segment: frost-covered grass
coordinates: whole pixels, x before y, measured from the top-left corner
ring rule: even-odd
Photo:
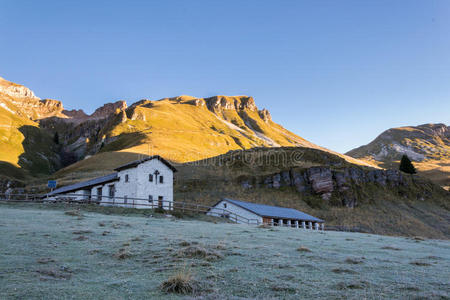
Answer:
[[[78,299],[173,298],[201,295],[206,299],[247,298],[304,298],[399,299],[420,297],[437,298],[450,296],[450,242],[446,241],[393,237],[354,233],[305,231],[286,228],[260,228],[251,226],[188,220],[176,220],[135,215],[127,216],[81,211],[81,215],[64,214],[73,208],[43,209],[30,205],[0,205],[0,298]],[[180,284],[189,294],[165,293],[168,284]],[[190,276],[180,276],[186,272]]]

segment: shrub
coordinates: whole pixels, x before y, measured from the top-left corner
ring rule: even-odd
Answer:
[[[163,208],[157,207],[159,208],[155,208],[154,211],[155,213],[164,214],[165,214],[165,210]]]
[[[416,169],[407,155],[403,155],[401,159],[401,160],[399,168],[400,171],[410,174],[414,174],[416,173]]]

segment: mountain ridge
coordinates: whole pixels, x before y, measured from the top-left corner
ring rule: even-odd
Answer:
[[[186,162],[212,157],[234,150],[264,147],[302,146],[326,151],[358,164],[366,164],[354,159],[316,145],[289,131],[273,121],[269,111],[265,109],[258,109],[253,97],[244,95],[234,96],[220,95],[202,98],[184,95],[154,100],[142,99],[129,105],[123,100],[104,104],[89,115],[81,109],[65,110],[62,101],[38,98],[32,90],[24,86],[0,78],[0,108],[3,151],[0,149],[0,159],[4,162],[16,167],[32,176],[39,170],[39,174],[51,174],[61,168],[99,153],[111,151],[116,152],[123,151],[145,155],[150,150],[177,162]],[[40,167],[33,167],[36,161],[40,161]]]
[[[450,187],[450,127],[443,123],[429,123],[416,126],[406,126],[388,129],[383,132],[369,143],[349,151],[345,154],[368,162],[384,168],[396,168],[402,155],[406,154],[413,162],[419,172],[445,187]]]

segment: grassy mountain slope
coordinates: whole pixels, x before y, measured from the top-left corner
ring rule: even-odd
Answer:
[[[445,187],[450,187],[450,128],[444,124],[426,124],[418,126],[412,126],[389,129],[378,136],[375,140],[368,144],[352,150],[345,154],[366,161],[384,168],[398,168],[399,160],[404,153],[413,161],[416,168],[421,174],[433,180],[437,183]]]
[[[266,109],[259,110],[251,96],[216,96],[208,98],[197,98],[189,96],[166,98],[157,101],[141,100],[128,107],[124,101],[106,104],[90,116],[80,110],[66,111],[60,101],[40,99],[28,88],[0,78],[0,105],[2,140],[3,146],[0,152],[0,160],[18,168],[18,172],[32,175],[49,174],[60,167],[80,161],[69,169],[75,171],[79,165],[83,173],[84,158],[89,158],[89,166],[105,166],[104,162],[94,157],[101,153],[113,153],[109,156],[118,156],[103,170],[112,169],[123,156],[121,152],[142,154],[159,154],[172,161],[182,163],[217,156],[232,150],[247,149],[258,147],[300,146],[325,151],[341,157],[348,161],[363,165],[367,163],[323,148],[307,141],[272,121],[270,114]],[[59,137],[60,145],[54,145],[51,139],[57,133]]]
[[[13,83],[7,84],[8,82],[0,78],[0,166],[0,175],[17,179],[23,179],[31,175],[38,176],[44,174],[49,174],[55,171],[58,164],[58,159],[52,138],[49,132],[40,128],[38,123],[32,120],[27,116],[26,109],[23,109],[19,104],[25,103],[27,108],[35,105],[41,101],[28,95],[35,95],[24,87]],[[39,109],[36,109],[33,114],[38,114]],[[7,89],[13,87],[13,93]],[[22,92],[24,96],[20,94]]]
[[[386,172],[378,169],[353,164],[338,156],[321,150],[304,147],[280,147],[278,148],[257,148],[241,151],[234,151],[214,157],[186,163],[175,163],[178,171],[175,175],[175,201],[185,201],[208,205],[212,205],[222,197],[229,197],[248,201],[296,208],[326,220],[328,226],[336,226],[343,229],[391,235],[423,236],[435,238],[450,238],[450,194],[435,184],[419,176],[404,176],[402,184],[379,184],[375,182],[366,182],[367,178],[357,177],[366,172]],[[58,171],[54,176],[63,185],[112,172],[111,165],[118,165],[138,158],[139,154],[121,151],[101,153]],[[324,199],[321,193],[306,189],[300,193],[296,185],[283,183],[284,174],[306,173],[313,168],[325,168],[337,173],[344,173],[349,170],[358,171],[349,182],[343,194],[333,182],[334,190],[330,198]],[[352,208],[342,206],[342,199],[346,194],[356,198],[358,203]],[[277,187],[269,181],[280,174],[281,185]],[[306,179],[308,185],[313,184]]]

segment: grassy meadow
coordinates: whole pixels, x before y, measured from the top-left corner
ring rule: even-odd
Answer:
[[[189,220],[150,215],[141,211],[127,214],[109,209],[101,213],[74,206],[23,204],[0,204],[0,299],[64,299],[68,298],[99,299],[197,298],[208,299],[298,299],[303,298],[314,299],[410,299],[414,298],[443,299],[450,297],[450,242],[441,240],[428,240],[421,238],[392,237],[358,233],[324,232],[285,228],[264,228],[204,220]],[[181,294],[172,291],[186,292]]]

